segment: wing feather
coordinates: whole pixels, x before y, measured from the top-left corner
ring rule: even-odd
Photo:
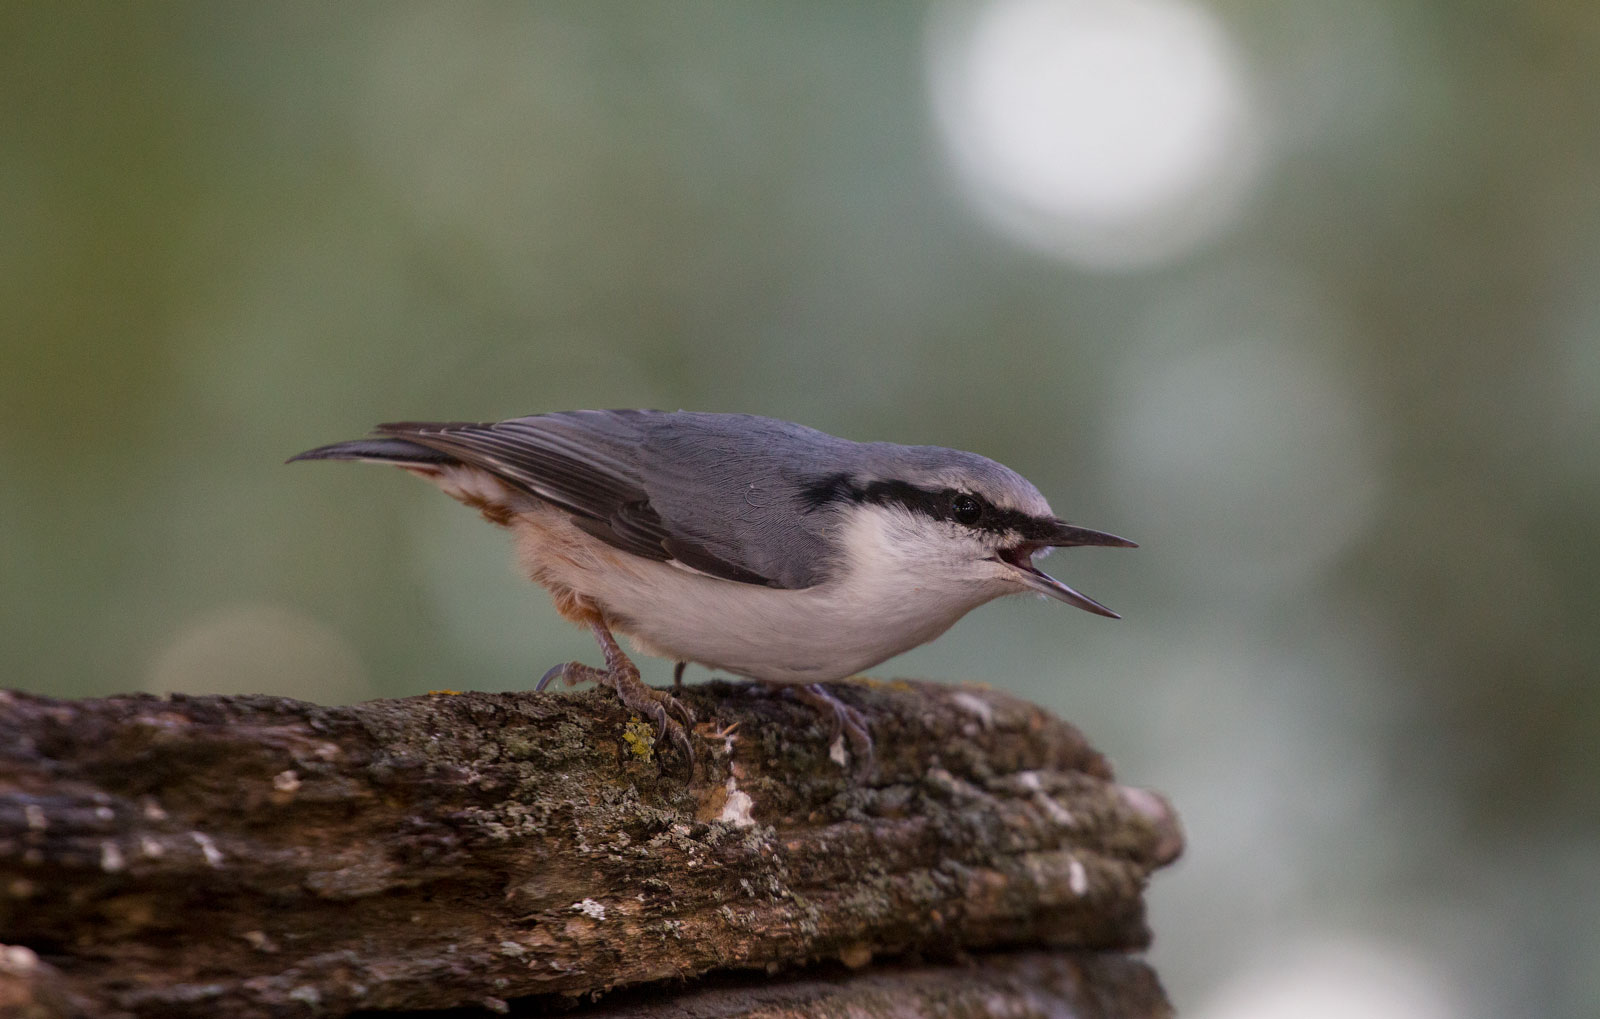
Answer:
[[[442,452],[489,472],[518,489],[567,511],[582,530],[624,551],[658,561],[675,561],[696,571],[730,581],[776,587],[805,585],[783,582],[755,566],[750,556],[740,554],[738,544],[696,532],[691,519],[666,520],[652,494],[650,477],[675,477],[695,470],[694,463],[668,465],[664,475],[651,460],[662,452],[651,447],[648,412],[578,412],[543,415],[484,424],[404,422],[381,425],[375,431]],[[667,485],[676,494],[676,484]]]

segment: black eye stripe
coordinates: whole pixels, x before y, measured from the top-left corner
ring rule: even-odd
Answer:
[[[834,503],[867,503],[898,506],[935,520],[962,523],[957,518],[954,505],[959,496],[971,498],[979,504],[980,512],[975,524],[962,524],[973,529],[997,534],[1015,532],[1024,540],[1047,540],[1055,531],[1057,526],[1053,518],[1038,518],[1019,510],[999,508],[978,496],[955,489],[929,490],[906,482],[877,480],[862,483],[842,474],[815,479],[801,487],[801,505],[807,513]]]

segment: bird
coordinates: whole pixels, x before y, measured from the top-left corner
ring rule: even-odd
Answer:
[[[677,696],[648,686],[616,638],[624,634],[638,652],[676,662],[675,690],[689,662],[784,690],[833,717],[834,734],[848,733],[858,768],[870,769],[874,751],[869,719],[825,688],[940,636],[969,611],[1004,595],[1035,593],[1111,619],[1118,614],[1038,569],[1033,559],[1054,548],[1077,546],[1138,547],[1131,541],[1058,518],[1038,489],[1018,473],[979,454],[936,446],[852,441],[792,422],[748,414],[641,410],[575,410],[486,422],[402,422],[377,425],[368,437],[315,447],[287,461],[346,460],[391,464],[421,477],[512,533],[516,556],[528,576],[550,592],[559,615],[592,631],[605,666],[566,661],[551,668],[535,686],[591,681],[612,689],[625,707],[656,722],[658,745],[670,736],[693,766],[693,713]]]

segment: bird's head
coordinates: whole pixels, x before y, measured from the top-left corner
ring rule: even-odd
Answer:
[[[857,470],[816,479],[804,489],[809,507],[835,506],[859,527],[845,529],[853,535],[845,554],[858,562],[869,559],[897,564],[908,574],[962,586],[993,597],[1009,593],[1037,592],[1100,615],[1119,619],[1116,613],[1036,568],[1033,559],[1057,547],[1084,546],[1137,547],[1134,542],[1058,519],[1038,489],[1014,471],[979,455],[937,447],[912,447],[872,444],[873,456]]]

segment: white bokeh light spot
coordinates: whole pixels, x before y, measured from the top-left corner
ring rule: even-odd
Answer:
[[[266,694],[292,697],[327,704],[351,703],[377,696],[358,654],[349,641],[323,623],[296,610],[276,605],[244,602],[224,605],[196,616],[172,634],[151,663],[142,689],[159,694],[178,692],[194,694]]]
[[[1401,946],[1354,939],[1303,944],[1285,952],[1280,945],[1264,951],[1256,966],[1230,979],[1212,1000],[1191,1011],[1197,1019],[1452,1019],[1462,1016],[1453,990],[1442,975]]]
[[[936,9],[930,56],[936,114],[956,169],[987,218],[1009,236],[1081,264],[1110,268],[1146,265],[1180,255],[1215,235],[1235,220],[1260,162],[1260,127],[1242,65],[1222,28],[1206,10],[1186,0],[990,0],[979,5],[953,4]]]

